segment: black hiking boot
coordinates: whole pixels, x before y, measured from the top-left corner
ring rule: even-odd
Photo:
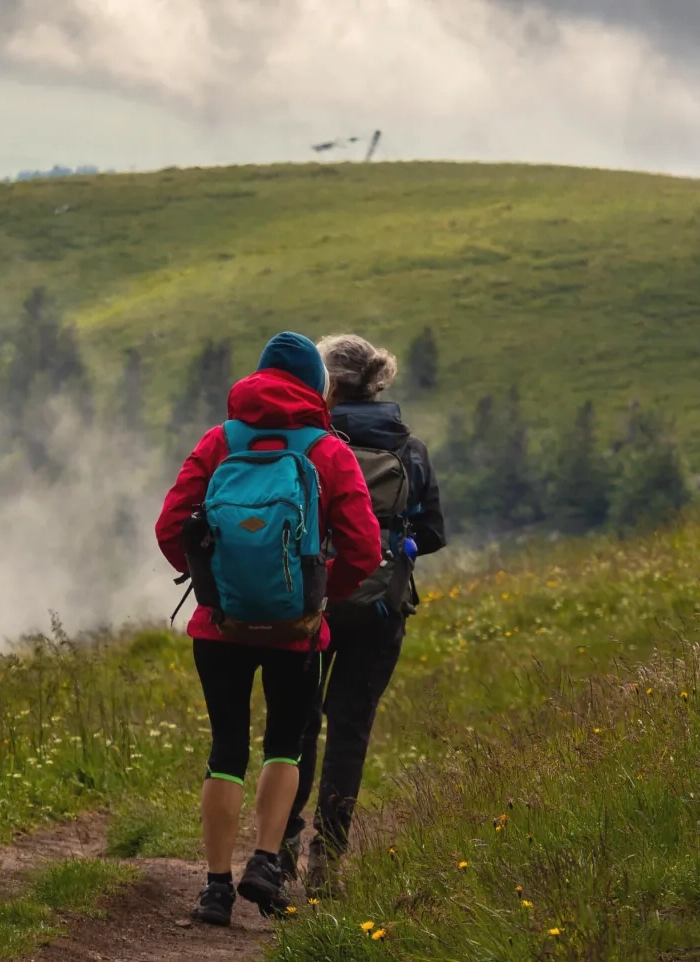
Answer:
[[[265,854],[256,854],[248,862],[245,871],[237,888],[238,894],[243,898],[257,905],[262,916],[283,915],[292,902],[284,884],[284,879],[279,860],[271,862]]]
[[[227,883],[211,882],[200,892],[199,899],[191,914],[193,919],[207,924],[225,926],[230,925],[233,906],[236,898],[232,884]]]
[[[279,863],[285,881],[295,881],[298,877],[298,863],[301,852],[301,835],[298,834],[292,837],[285,838],[282,843],[279,854]]]

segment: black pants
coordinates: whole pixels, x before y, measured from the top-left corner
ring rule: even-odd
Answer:
[[[254,677],[258,668],[262,666],[262,679],[267,709],[266,724],[263,746],[265,764],[278,761],[296,765],[301,754],[304,731],[312,711],[320,686],[323,659],[319,652],[310,657],[303,653],[218,641],[195,639],[193,645],[195,664],[200,677],[212,729],[212,747],[206,777],[221,778],[243,784],[249,759],[250,739],[250,701]]]
[[[387,621],[369,610],[361,621],[330,618],[332,645],[324,657],[323,684],[314,702],[312,713],[304,736],[300,766],[300,783],[285,836],[291,838],[306,826],[301,814],[307,805],[313,788],[317,758],[317,746],[324,710],[327,717],[327,734],[314,827],[329,847],[339,854],[345,850],[356,800],[360,789],[364,764],[378,704],[391,678],[399,658],[405,630],[405,619],[396,617]],[[330,670],[324,703],[323,691]]]

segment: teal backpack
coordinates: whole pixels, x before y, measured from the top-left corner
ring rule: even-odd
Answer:
[[[212,609],[212,620],[226,638],[256,644],[293,642],[318,637],[324,609],[327,579],[319,521],[320,484],[317,471],[308,456],[313,446],[328,433],[320,429],[258,430],[233,419],[223,424],[230,453],[212,475],[204,504],[183,527],[183,538],[195,595],[200,603]],[[255,449],[261,440],[283,441],[285,449],[271,450]]]

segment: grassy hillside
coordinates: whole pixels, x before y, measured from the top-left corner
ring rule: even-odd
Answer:
[[[697,584],[700,577],[700,522],[691,518],[683,527],[623,543],[603,539],[566,544],[523,559],[520,564],[446,582],[428,594],[419,617],[412,623],[398,671],[379,712],[366,772],[362,815],[346,901],[311,907],[298,902],[298,913],[284,927],[272,957],[279,962],[352,962],[381,957],[404,961],[474,959],[480,962],[565,959],[668,960],[694,957],[689,950],[700,944],[700,853],[698,847],[698,689]],[[199,852],[198,790],[208,747],[208,727],[187,641],[164,631],[151,630],[78,647],[62,635],[18,659],[0,659],[0,843],[18,831],[98,806],[111,808],[110,848],[112,856],[196,856]],[[0,958],[17,958],[18,946],[29,948],[55,921],[33,884],[0,917]],[[261,740],[259,701],[252,724],[254,749],[246,810],[249,814]],[[373,941],[360,927],[367,921],[386,935]]]
[[[439,392],[422,407],[438,422],[445,409],[517,381],[528,406],[542,424],[559,417],[590,396],[608,420],[634,397],[655,403],[677,416],[682,439],[700,456],[700,348],[696,321],[700,313],[700,182],[631,174],[538,167],[428,164],[210,169],[15,184],[0,187],[0,326],[15,324],[22,300],[33,285],[46,284],[61,309],[80,327],[106,401],[122,349],[138,345],[147,363],[150,420],[161,422],[193,349],[208,336],[232,335],[235,345],[235,374],[247,373],[266,337],[287,326],[312,335],[348,328],[369,335],[403,353],[410,338],[429,323],[441,337],[443,369]]]

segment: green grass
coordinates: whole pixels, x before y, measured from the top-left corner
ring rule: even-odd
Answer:
[[[697,241],[700,195],[699,182],[635,174],[517,165],[391,164],[191,170],[16,184],[0,187],[0,328],[14,324],[29,288],[45,283],[66,315],[79,325],[105,408],[112,404],[121,351],[134,345],[143,351],[149,420],[156,427],[165,424],[173,395],[196,347],[207,337],[232,336],[236,377],[249,372],[266,337],[288,326],[315,336],[346,328],[373,337],[405,356],[408,340],[429,323],[443,345],[440,389],[411,410],[422,430],[440,433],[445,412],[517,382],[538,429],[567,416],[586,398],[594,399],[608,428],[631,398],[660,407],[677,418],[680,435],[695,464],[700,453],[700,402],[695,387],[698,350],[695,323],[700,307],[700,277]]]
[[[398,672],[379,710],[366,770],[358,840],[348,873],[348,899],[338,903],[304,907],[282,927],[272,956],[275,962],[352,962],[375,957],[410,960],[514,962],[528,958],[676,960],[700,944],[700,849],[698,842],[699,648],[700,518],[693,512],[675,528],[624,541],[602,538],[534,548],[517,559],[494,560],[478,574],[440,577],[411,626]],[[141,854],[194,856],[199,853],[198,793],[208,746],[207,725],[187,640],[151,628],[129,637],[97,639],[90,645],[76,645],[60,635],[24,656],[0,660],[0,831],[4,836],[99,804],[113,810],[109,851],[120,858]],[[34,913],[27,925],[52,926],[51,917],[21,906],[16,911]],[[388,934],[375,942],[359,928],[368,920]],[[261,707],[256,693],[254,744],[260,739]],[[253,760],[246,794],[249,814],[256,766]]]
[[[15,959],[28,954],[39,946],[57,937],[64,929],[62,913],[79,914],[84,917],[95,917],[103,914],[103,904],[126,885],[136,879],[137,873],[134,868],[110,861],[69,859],[51,864],[35,874],[23,895],[0,904],[0,959]]]

